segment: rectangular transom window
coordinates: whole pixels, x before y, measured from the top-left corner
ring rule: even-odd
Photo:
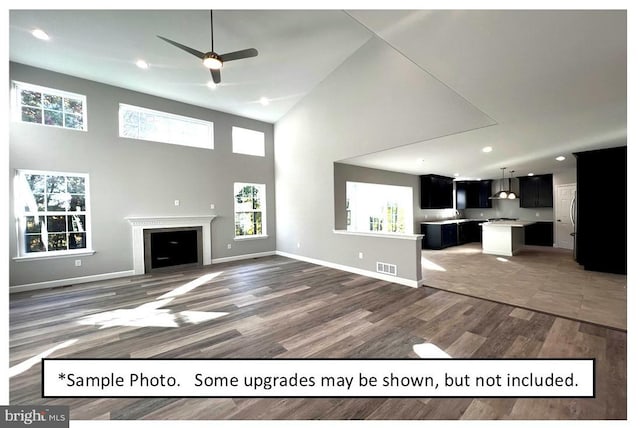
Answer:
[[[263,184],[241,183],[234,183],[234,201],[235,223],[235,238],[242,238],[266,236],[266,186]]]
[[[413,191],[411,187],[346,181],[347,230],[357,232],[375,232],[408,234],[413,233]]]
[[[91,251],[89,197],[89,178],[88,174],[25,170],[18,170],[14,181],[15,208],[18,226],[19,257],[32,257],[58,255]]]
[[[14,81],[13,86],[13,120],[18,121],[75,130],[87,131],[86,96],[45,87]]]
[[[265,138],[263,132],[233,126],[232,129],[232,139],[233,153],[242,154],[265,157]]]
[[[119,112],[119,137],[136,139],[201,148],[214,149],[214,126],[213,122],[168,113],[120,103]]]

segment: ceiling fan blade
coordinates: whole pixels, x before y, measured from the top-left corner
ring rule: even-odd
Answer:
[[[166,38],[161,36],[157,35],[157,37],[172,45],[181,49],[201,59],[201,60],[205,58],[205,53],[199,51]]]
[[[211,75],[214,83],[218,84],[221,80],[221,75],[220,70],[210,69]]]
[[[254,57],[258,55],[258,51],[254,48],[246,49],[223,54],[219,56],[222,61],[223,62],[245,58]]]

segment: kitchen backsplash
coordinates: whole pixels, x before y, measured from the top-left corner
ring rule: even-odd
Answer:
[[[464,218],[472,218],[476,219],[489,218],[516,218],[520,220],[539,221],[554,221],[554,212],[553,208],[520,208],[519,204],[519,200],[493,200],[493,208],[487,209],[467,209],[460,212],[461,216],[464,214]]]
[[[518,200],[493,200],[493,208],[481,209],[473,209],[459,210],[459,215],[456,216],[454,209],[423,209],[418,211],[415,219],[416,223],[427,221],[437,221],[456,218],[483,219],[496,218],[516,218],[521,220],[538,221],[554,221],[554,212],[553,208],[540,208],[536,209],[520,208]]]

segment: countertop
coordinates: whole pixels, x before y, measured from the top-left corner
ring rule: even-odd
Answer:
[[[481,227],[524,227],[536,223],[536,221],[530,221],[520,220],[516,221],[506,220],[501,220],[499,221],[495,221],[483,223]]]
[[[445,219],[447,220],[433,221],[424,221],[420,223],[423,224],[432,224],[436,225],[449,224],[458,224],[460,223],[476,221],[485,222],[488,220],[486,219]]]

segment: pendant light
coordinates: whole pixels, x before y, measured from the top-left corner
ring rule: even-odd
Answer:
[[[511,170],[510,173],[511,174],[509,180],[509,191],[507,197],[507,198],[512,200],[518,198],[518,196],[515,192],[511,190],[511,180],[513,177],[514,170]]]
[[[502,172],[502,179],[500,183],[500,191],[496,192],[490,199],[507,199],[508,195],[507,191],[504,190],[503,186],[505,178],[504,175],[506,168],[507,167],[503,167],[501,168]]]

